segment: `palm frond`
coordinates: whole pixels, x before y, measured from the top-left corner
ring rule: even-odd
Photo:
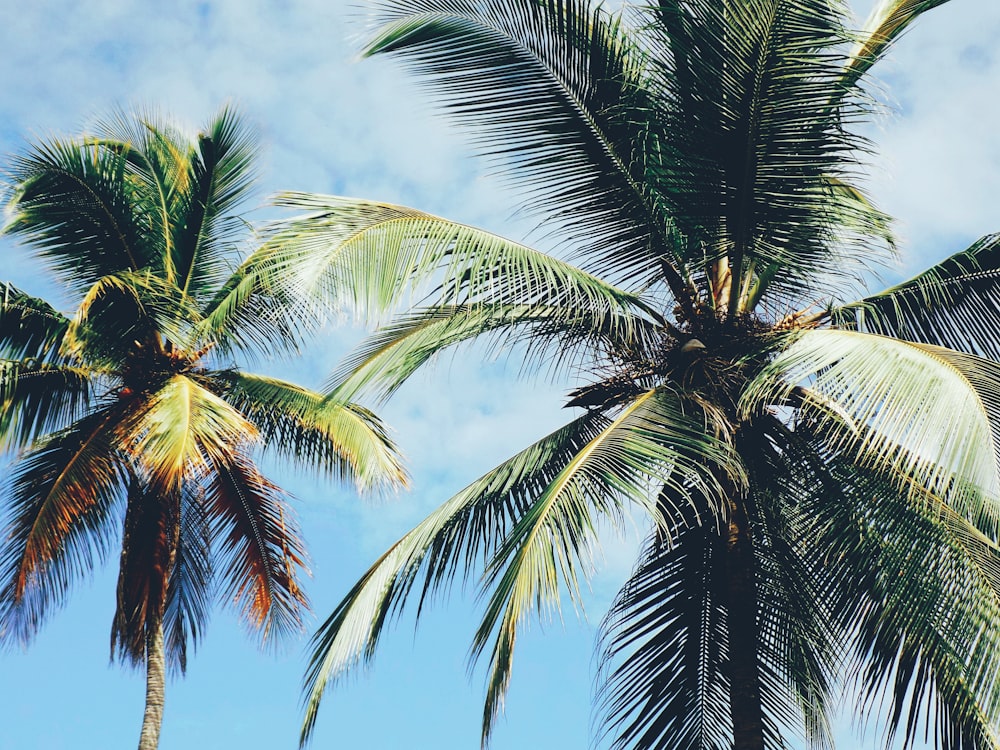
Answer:
[[[217,571],[223,581],[222,596],[238,610],[250,628],[261,633],[262,640],[301,629],[303,612],[309,606],[296,578],[305,571],[305,555],[295,518],[280,489],[261,475],[251,461],[238,454],[232,458],[213,461],[213,472],[207,486],[205,499],[211,520],[211,536],[218,562]]]
[[[713,524],[703,524],[681,529],[672,539],[655,532],[642,551],[639,564],[616,598],[602,624],[601,651],[602,675],[599,703],[604,731],[615,734],[613,748],[683,747],[698,750],[728,747],[731,743],[730,693],[728,672],[728,630],[726,621],[725,540]]]
[[[843,325],[870,332],[916,342],[939,345],[1000,361],[1000,345],[992,333],[1000,323],[1000,235],[987,235],[966,250],[958,253],[935,265],[913,278],[877,294],[833,311],[834,319]]]
[[[192,331],[192,338],[201,346],[215,346],[223,353],[243,352],[248,354],[269,357],[285,352],[297,355],[305,337],[319,329],[325,319],[316,308],[289,294],[290,279],[297,273],[283,261],[279,249],[266,244],[249,255],[198,312]]]
[[[181,486],[174,487],[172,492],[164,492],[162,488],[147,484],[133,475],[130,481],[126,497],[126,508],[117,587],[116,606],[111,635],[111,651],[135,666],[143,665],[147,657],[147,635],[162,625],[167,607],[168,593],[178,544]],[[180,654],[172,651],[171,656],[179,662]]]
[[[70,289],[83,293],[101,277],[144,268],[156,262],[130,197],[126,175],[128,164],[124,156],[97,143],[53,140],[36,145],[28,154],[13,158],[11,170],[14,188],[10,203],[13,214],[3,231],[21,238],[47,259],[60,281]]]
[[[488,739],[510,681],[516,635],[531,612],[552,612],[559,608],[560,590],[565,587],[574,602],[579,602],[578,576],[586,575],[598,517],[619,519],[633,504],[659,521],[662,514],[655,501],[656,487],[665,486],[679,502],[697,506],[695,500],[703,498],[716,509],[712,516],[719,517],[727,494],[720,477],[739,486],[745,483],[741,464],[724,436],[716,437],[709,429],[707,416],[668,389],[655,389],[638,397],[611,420],[608,425],[583,448],[538,495],[507,536],[488,565],[483,585],[491,594],[472,646],[476,658],[492,643],[483,726],[483,743]]]
[[[50,435],[17,459],[4,484],[4,494],[7,499],[0,571],[0,640],[27,642],[34,635],[51,607],[62,602],[73,579],[90,571],[96,560],[106,556],[110,544],[112,512],[122,492],[124,483],[112,426],[117,416],[113,407],[88,415],[64,430]]]
[[[997,456],[989,412],[1000,390],[1000,370],[983,366],[973,371],[971,359],[961,360],[948,350],[852,331],[823,329],[804,332],[790,343],[747,389],[742,407],[749,414],[767,404],[784,404],[792,390],[805,384],[806,399],[800,407],[811,419],[820,420],[838,449],[855,453],[860,463],[893,470],[931,491],[947,495],[962,513],[988,529],[997,530],[1000,513]]]
[[[361,492],[400,488],[408,482],[402,458],[385,427],[375,414],[358,405],[320,394],[276,378],[237,372],[221,372],[218,376],[223,385],[220,391],[232,405],[256,426],[265,449],[323,470],[342,481],[353,481]]]
[[[198,479],[209,475],[213,462],[228,461],[239,448],[255,440],[258,435],[252,424],[224,400],[191,377],[175,374],[152,393],[141,398],[117,427],[122,447],[147,478],[152,491],[161,492],[168,497],[177,493],[186,480]]]
[[[516,305],[474,304],[470,305],[441,305],[400,316],[374,333],[343,361],[331,378],[331,387],[338,398],[351,399],[368,394],[380,400],[386,400],[416,371],[446,349],[485,338],[499,351],[522,343],[528,349],[521,358],[525,367],[549,362],[552,374],[571,371],[592,362],[598,352],[642,351],[660,340],[662,334],[659,327],[642,318],[586,308],[564,308],[537,304]]]
[[[855,655],[844,673],[856,676],[856,689],[864,698],[861,710],[884,712],[887,746],[899,732],[905,748],[912,748],[922,736],[944,750],[996,747],[996,729],[1000,713],[1000,689],[996,622],[1000,616],[1000,591],[996,587],[1000,548],[948,508],[946,499],[926,491],[922,494],[900,491],[900,478],[891,471],[872,470],[836,453],[826,461],[841,479],[844,491],[838,499],[813,508],[813,544],[824,551],[832,607]]]
[[[407,596],[422,575],[420,608],[427,597],[448,586],[453,577],[466,581],[493,556],[499,544],[541,491],[556,478],[568,462],[607,426],[607,419],[598,412],[588,412],[512,457],[451,498],[395,544],[367,571],[312,638],[313,650],[305,682],[305,714],[301,738],[305,744],[315,724],[321,699],[329,682],[337,678],[358,661],[371,659],[386,625],[400,614]]]
[[[886,54],[893,44],[920,15],[947,2],[949,0],[880,0],[873,8],[850,55],[843,76],[843,88],[849,90],[876,63]]]
[[[189,645],[196,649],[209,618],[213,578],[210,519],[204,497],[203,487],[189,483],[182,488],[179,524],[176,549],[167,591],[166,608],[163,615],[165,643],[168,655],[182,674],[186,670]]]
[[[307,298],[315,298],[352,311],[364,319],[373,321],[428,292],[442,304],[544,304],[575,308],[587,308],[604,313],[657,314],[642,304],[637,296],[548,255],[490,233],[404,207],[337,197],[286,193],[277,198],[278,205],[306,212],[274,225],[267,243],[277,249],[271,262],[283,268]]]
[[[8,283],[2,283],[0,289],[0,356],[12,359],[30,358],[35,360],[50,361],[57,359],[63,337],[69,324],[69,319],[42,299],[32,297]]]
[[[844,127],[857,117],[861,103],[856,97],[830,105],[842,88],[841,48],[849,37],[841,22],[842,10],[837,3],[758,0],[722,4],[711,0],[666,0],[649,8],[647,30],[655,84],[661,91],[658,118],[664,123],[660,157],[648,177],[695,254],[699,251],[708,270],[709,302],[732,317],[768,295],[774,307],[792,306],[831,286],[851,288],[873,259],[873,239],[883,236],[884,216],[866,202],[851,201],[843,190],[830,189],[833,184],[852,185],[860,172],[858,155],[863,142]],[[863,230],[864,247],[835,240],[853,239],[845,227]]]
[[[183,294],[199,297],[216,288],[225,279],[219,275],[224,266],[221,262],[223,254],[232,249],[226,244],[228,238],[239,234],[233,230],[243,228],[243,221],[232,211],[247,198],[255,179],[253,165],[256,143],[252,133],[241,120],[235,108],[225,107],[198,137],[197,157],[189,160],[188,190],[177,197],[177,217],[173,222],[172,264],[177,274],[177,286]]]
[[[646,180],[662,146],[645,75],[646,59],[617,14],[586,0],[489,1],[400,0],[382,4],[373,17],[381,25],[364,49],[364,54],[397,54],[421,75],[420,79],[459,122],[468,126],[476,146],[529,193],[528,210],[545,215],[545,224],[594,267],[621,283],[630,281],[637,286],[653,278],[666,279],[678,303],[689,304],[690,291],[671,223]]]
[[[0,359],[0,452],[12,448],[26,447],[50,432],[62,428],[83,416],[82,410],[91,403],[94,374],[86,368],[40,363],[35,360],[8,361]]]

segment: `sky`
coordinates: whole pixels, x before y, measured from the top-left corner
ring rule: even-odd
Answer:
[[[439,116],[392,60],[355,60],[364,11],[341,0],[174,0],[39,0],[5,6],[0,34],[0,164],[34,138],[75,134],[116,107],[153,106],[194,132],[226,102],[234,103],[257,128],[262,142],[260,198],[284,189],[351,195],[410,205],[523,240],[531,227],[510,217],[516,199],[474,159],[461,134]],[[903,257],[890,282],[964,248],[981,235],[1000,229],[1000,140],[995,133],[1000,117],[1000,4],[993,0],[956,0],[926,15],[879,70],[886,112],[868,132],[878,152],[867,187],[879,205],[896,218]],[[409,460],[413,490],[382,501],[360,500],[352,490],[273,465],[271,477],[292,492],[311,554],[312,630],[380,553],[439,503],[501,460],[563,422],[561,384],[520,378],[516,366],[469,357],[444,359],[432,372],[413,379],[382,412]],[[143,676],[108,661],[116,575],[112,565],[81,582],[26,650],[0,651],[0,750],[126,748],[137,741],[143,706]],[[478,747],[484,669],[468,670],[467,655],[477,612],[474,596],[457,594],[429,611],[417,629],[406,617],[383,643],[372,669],[351,676],[326,695],[312,747],[329,748],[472,750]],[[218,608],[185,678],[169,683],[161,749],[229,748],[278,750],[297,747],[300,690],[308,633],[263,652],[231,614]],[[520,643],[509,700],[494,735],[493,750],[589,747],[591,735],[590,698],[595,669],[593,646],[600,615],[629,570],[633,540],[610,540],[582,615],[568,610],[561,621],[533,624]],[[347,325],[329,330],[291,371],[301,384],[317,388],[361,333]],[[7,240],[0,240],[0,279],[47,297],[52,291],[39,266]],[[844,747],[871,747],[874,739],[853,742],[845,721]],[[856,2],[859,16],[871,3]]]

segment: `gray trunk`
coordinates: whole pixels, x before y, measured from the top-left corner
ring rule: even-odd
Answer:
[[[165,654],[162,621],[158,618],[155,624],[146,632],[146,687],[145,710],[138,750],[157,750],[158,746],[163,713],[165,686]]]

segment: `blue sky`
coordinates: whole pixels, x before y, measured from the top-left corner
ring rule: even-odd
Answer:
[[[411,205],[522,239],[527,228],[508,219],[515,200],[471,158],[459,134],[434,114],[401,69],[388,60],[353,62],[361,14],[341,0],[224,0],[217,2],[130,0],[42,0],[5,11],[0,36],[0,155],[18,151],[32,137],[75,133],[115,106],[151,105],[195,129],[225,102],[234,101],[259,129],[263,145],[261,198],[282,188],[344,194]],[[913,272],[1000,228],[1000,142],[995,129],[1000,117],[1000,4],[993,0],[956,0],[927,15],[880,70],[889,111],[870,132],[880,152],[868,186],[881,206],[899,219],[903,256],[900,273]],[[352,491],[274,467],[273,478],[294,493],[312,558],[309,590],[317,618],[324,617],[373,559],[433,507],[495,463],[561,422],[559,387],[540,380],[516,383],[517,367],[467,358],[448,360],[407,386],[384,412],[412,465],[413,491],[381,502],[360,501]],[[120,748],[135,745],[142,713],[143,677],[108,662],[116,574],[110,565],[77,588],[64,609],[56,612],[27,651],[0,651],[0,750]],[[315,737],[316,748],[475,750],[478,744],[484,672],[467,670],[466,655],[474,627],[474,598],[458,596],[430,611],[416,632],[405,617],[368,672],[356,674],[327,696]],[[218,610],[185,678],[169,684],[161,749],[202,748],[296,748],[306,636],[263,654],[231,614]],[[629,567],[630,540],[609,542],[587,605],[590,623],[570,611],[563,622],[534,624],[521,643],[507,709],[495,734],[494,750],[521,748],[583,748],[589,746],[595,624]],[[299,382],[316,387],[359,334],[348,327],[330,330],[292,371]],[[37,266],[4,240],[0,278],[47,297],[51,290]]]

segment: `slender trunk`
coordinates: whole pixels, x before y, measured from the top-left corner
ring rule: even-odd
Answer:
[[[155,622],[149,624],[146,634],[146,687],[145,710],[138,750],[156,750],[158,746],[163,714],[166,670],[163,626],[162,619],[158,617]]]
[[[753,546],[745,510],[739,501],[731,502],[726,557],[728,585],[728,619],[731,691],[731,715],[733,726],[734,750],[764,750],[761,691],[759,676],[758,649],[757,600]]]

